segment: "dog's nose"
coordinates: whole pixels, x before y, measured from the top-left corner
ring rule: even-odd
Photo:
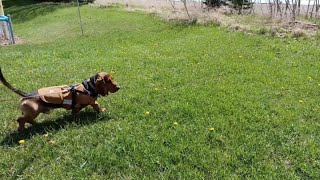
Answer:
[[[119,90],[120,88],[120,86],[116,86],[116,89]]]

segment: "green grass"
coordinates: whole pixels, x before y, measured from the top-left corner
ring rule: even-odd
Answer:
[[[54,11],[39,14],[35,13],[33,18],[20,20],[15,23],[15,17],[24,6],[11,6],[6,11],[12,12],[15,34],[23,39],[24,44],[12,46],[0,47],[0,61],[3,72],[7,80],[23,91],[30,91],[46,86],[78,83],[99,71],[106,71],[112,73],[122,89],[109,97],[99,99],[100,104],[108,109],[107,113],[97,114],[89,108],[82,111],[80,121],[71,121],[70,111],[56,110],[49,115],[38,116],[38,125],[30,127],[23,133],[17,133],[15,120],[20,114],[17,107],[19,97],[0,84],[0,155],[0,179],[106,179],[179,179],[320,179],[320,133],[319,129],[320,107],[318,102],[320,82],[319,75],[320,61],[319,41],[267,38],[263,36],[247,36],[240,33],[231,33],[214,26],[191,26],[164,22],[153,16],[137,12],[127,12],[117,8],[98,8],[85,6],[81,8],[85,35],[81,37],[76,6],[57,5]],[[48,8],[46,4],[41,4],[39,10]],[[21,139],[25,140],[25,144],[19,145]]]

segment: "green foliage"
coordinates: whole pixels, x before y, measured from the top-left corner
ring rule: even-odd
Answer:
[[[243,9],[249,9],[253,7],[253,2],[250,0],[206,0],[202,2],[209,7],[220,7],[222,5],[226,5],[231,7],[237,9],[239,14],[241,14]]]
[[[238,14],[241,14],[243,10],[248,9],[252,9],[253,7],[253,2],[250,0],[231,0],[231,2],[233,6],[233,8],[237,9],[238,10]]]
[[[64,3],[77,2],[77,0],[36,0],[34,1],[41,2],[61,2],[59,3],[63,2]],[[91,3],[95,1],[93,0],[79,0],[79,2],[83,3],[84,2]]]
[[[237,7],[241,7],[249,5],[252,5],[252,2],[249,0],[231,0],[232,4]]]
[[[44,86],[78,83],[99,71],[111,72],[122,88],[119,92],[98,100],[100,104],[108,109],[107,113],[97,114],[89,108],[80,113],[80,121],[72,121],[70,113],[64,110],[58,110],[38,118],[39,125],[30,127],[22,134],[17,134],[15,119],[21,114],[16,108],[19,97],[0,84],[0,123],[0,179],[229,179],[319,179],[320,175],[319,127],[320,107],[318,102],[319,92],[319,41],[282,39],[272,39],[227,32],[216,26],[179,25],[163,22],[153,16],[137,12],[126,12],[117,8],[97,8],[86,6],[81,7],[85,35],[81,36],[77,14],[77,7],[60,8],[14,23],[16,35],[22,39],[24,43],[0,48],[0,63],[5,77],[15,86],[28,92]],[[13,17],[18,15],[20,7],[13,6],[9,9]],[[17,143],[22,139],[26,140],[24,144]],[[47,4],[42,4],[45,9]]]
[[[29,21],[40,16],[44,16],[57,10],[63,8],[73,6],[75,5],[71,3],[60,3],[48,2],[44,4],[39,2],[35,0],[18,0],[16,1],[5,1],[3,2],[5,9],[5,14],[10,14],[12,17],[13,24]],[[36,28],[36,25],[33,27],[32,28]]]
[[[224,0],[206,0],[202,2],[209,7],[220,7],[222,5],[226,5],[226,1]]]
[[[269,31],[267,28],[263,27],[258,29],[258,34],[263,35],[267,34]]]

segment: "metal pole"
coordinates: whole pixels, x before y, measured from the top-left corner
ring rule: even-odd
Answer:
[[[77,0],[78,8],[78,13],[80,24],[81,32],[83,36],[83,29],[81,16],[80,11],[80,5],[79,0]]]
[[[10,15],[6,16],[8,17],[8,25],[11,37],[11,43],[14,44],[15,44],[15,41],[14,36],[12,23],[11,16]]]

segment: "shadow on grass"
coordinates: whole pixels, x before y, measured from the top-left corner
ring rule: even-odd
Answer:
[[[74,120],[71,114],[65,115],[55,120],[50,120],[40,123],[34,124],[34,125],[30,127],[25,129],[23,132],[19,132],[16,130],[6,135],[3,139],[0,144],[2,146],[12,147],[18,145],[19,140],[26,140],[30,139],[34,136],[36,136],[43,135],[49,132],[56,132],[67,127],[68,125],[75,124],[76,127],[89,125],[101,121],[108,121],[113,118],[107,113],[96,114],[98,113],[91,111],[83,111],[79,113],[79,118],[78,120]]]
[[[5,15],[6,15],[10,14],[14,23],[18,23],[25,22],[37,17],[38,16],[42,16],[50,13],[58,9],[74,6],[77,4],[73,3],[66,3],[46,2],[42,2],[34,0],[4,0],[3,3]]]

